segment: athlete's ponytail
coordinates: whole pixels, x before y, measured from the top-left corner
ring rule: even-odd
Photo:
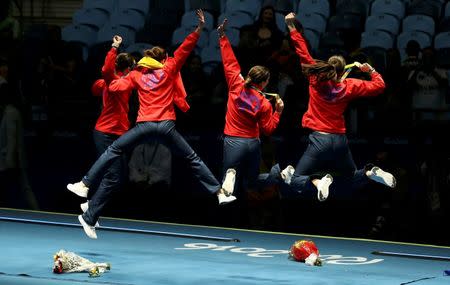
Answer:
[[[144,52],[144,56],[150,57],[160,62],[161,62],[167,58],[167,55],[166,50],[158,46],[156,46],[146,50]]]
[[[249,87],[251,83],[259,84],[269,79],[270,75],[270,73],[269,69],[263,66],[261,66],[257,65],[257,66],[252,67],[249,71],[245,79],[244,85],[245,87]]]
[[[324,81],[336,79],[343,73],[345,66],[345,59],[341,56],[335,55],[330,57],[328,61],[316,60],[316,63],[312,64],[303,64],[302,67],[304,74],[308,76],[313,75],[317,76],[319,81]]]

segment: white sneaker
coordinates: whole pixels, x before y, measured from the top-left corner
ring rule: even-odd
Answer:
[[[385,185],[389,187],[394,188],[396,185],[396,180],[394,176],[390,173],[384,171],[378,167],[373,167],[370,171],[370,175],[369,173],[368,178],[374,181]]]
[[[325,176],[321,178],[317,185],[317,191],[318,189],[317,196],[319,201],[323,201],[326,200],[329,194],[329,188],[333,181],[333,177],[329,174],[326,174]]]
[[[88,209],[89,207],[89,199],[87,202],[80,204],[80,207],[82,210],[84,214]],[[100,226],[98,220],[95,225],[95,227],[99,227]]]
[[[67,185],[67,189],[72,192],[81,197],[85,197],[85,199],[88,195],[88,192],[89,188],[81,181],[73,184],[69,184]]]
[[[282,178],[286,184],[290,184],[291,182],[292,177],[295,171],[295,168],[293,166],[289,165],[283,170],[282,169],[281,176]]]
[[[236,173],[235,169],[231,168],[226,171],[226,173],[225,178],[222,185],[223,194],[224,194],[227,196],[231,196],[234,190],[235,183],[236,177]]]
[[[237,199],[235,196],[231,195],[228,196],[223,193],[220,193],[216,196],[218,197],[219,205],[224,205],[232,202]]]
[[[88,237],[93,239],[97,239],[96,231],[94,226],[91,226],[86,223],[83,218],[82,215],[79,215],[78,218],[79,221],[81,225],[82,225],[85,232]]]

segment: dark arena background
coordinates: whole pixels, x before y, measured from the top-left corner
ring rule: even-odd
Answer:
[[[450,139],[450,1],[440,0],[1,0],[0,9],[0,284],[217,284],[394,284],[450,284]],[[92,134],[103,105],[102,98],[91,93],[91,86],[99,77],[114,34],[124,38],[118,52],[130,53],[136,61],[144,57],[144,50],[157,46],[164,47],[170,56],[197,25],[196,9],[204,9],[206,23],[200,38],[181,70],[190,110],[186,113],[176,110],[176,128],[221,182],[222,177],[223,139],[227,101],[227,89],[216,27],[227,17],[226,32],[245,77],[252,65],[263,65],[270,69],[271,75],[266,91],[279,94],[285,105],[278,127],[271,136],[261,135],[261,173],[268,172],[274,164],[295,166],[308,144],[308,132],[301,123],[309,101],[308,80],[301,72],[300,61],[290,40],[284,17],[291,12],[295,12],[312,57],[324,60],[335,54],[343,55],[347,62],[367,62],[381,74],[387,86],[382,95],[352,100],[345,114],[347,135],[354,160],[359,169],[370,162],[393,174],[398,182],[393,190],[375,182],[360,189],[350,188],[343,177],[335,176],[327,201],[319,202],[316,193],[290,191],[284,184],[250,190],[241,182],[236,183],[236,201],[219,207],[216,197],[208,193],[193,175],[188,164],[157,142],[139,145],[126,154],[127,167],[121,187],[111,198],[101,214],[96,240],[87,238],[77,219],[84,199],[67,190],[66,184],[80,181],[98,157]],[[88,273],[53,274],[53,255],[62,248],[94,261],[111,263],[111,270],[96,278],[89,278]],[[321,253],[322,268],[290,260],[287,253],[296,240],[313,240]],[[134,90],[129,102],[129,121],[135,126],[139,102]],[[348,78],[371,79],[353,69]]]

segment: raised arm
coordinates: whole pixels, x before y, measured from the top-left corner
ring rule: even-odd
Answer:
[[[115,63],[117,55],[117,51],[120,46],[122,42],[122,37],[116,35],[113,37],[113,41],[111,49],[108,52],[105,58],[104,64],[102,68],[102,76],[108,85],[112,80],[116,79],[115,68]]]
[[[230,89],[237,83],[243,80],[241,73],[241,69],[239,64],[235,56],[231,45],[225,33],[225,26],[227,22],[227,19],[224,19],[223,23],[219,25],[217,29],[219,37],[219,42],[224,69],[225,77],[228,85]]]
[[[171,73],[175,74],[180,71],[181,68],[185,62],[187,58],[196,45],[205,24],[205,19],[203,11],[199,8],[196,12],[198,19],[198,24],[194,32],[188,35],[181,45],[176,49],[174,53],[174,57],[167,61],[166,61],[165,65],[167,69],[166,70]]]
[[[346,79],[347,87],[347,95],[353,97],[363,97],[376,96],[384,92],[385,87],[385,83],[381,75],[371,66],[367,63],[363,63],[365,64],[357,65],[361,71],[370,73],[371,80],[350,79]]]
[[[291,39],[294,45],[296,53],[299,55],[302,64],[313,64],[316,62],[315,61],[310,54],[308,50],[307,45],[303,37],[297,30],[295,26],[295,14],[292,12],[285,16],[285,22],[289,30]]]

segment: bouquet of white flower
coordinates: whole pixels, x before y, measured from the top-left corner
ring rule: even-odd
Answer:
[[[99,263],[93,262],[74,253],[66,251],[61,249],[54,256],[54,261],[53,272],[59,274],[63,273],[80,272],[88,272],[90,277],[97,277],[101,275],[104,271],[110,270],[111,266],[110,263]]]

